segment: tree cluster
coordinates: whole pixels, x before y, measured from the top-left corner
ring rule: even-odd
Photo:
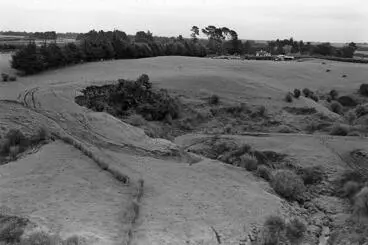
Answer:
[[[357,48],[356,44],[353,42],[349,43],[344,46],[340,48],[335,47],[331,45],[331,44],[327,42],[314,45],[309,42],[305,43],[301,40],[302,41],[294,41],[292,37],[288,39],[272,41],[268,42],[268,49],[271,53],[275,55],[280,54],[297,53],[313,55],[332,56],[344,58],[352,58]]]
[[[206,49],[202,44],[189,40],[185,40],[181,37],[171,39],[167,42],[162,42],[155,40],[150,32],[137,32],[133,39],[129,38],[125,32],[116,30],[106,32],[93,30],[85,34],[78,35],[76,43],[69,43],[61,46],[55,43],[46,43],[39,47],[35,43],[31,43],[16,52],[12,58],[12,67],[27,74],[34,74],[49,69],[77,63],[113,59],[125,59],[140,58],[170,55],[205,57],[207,53]]]

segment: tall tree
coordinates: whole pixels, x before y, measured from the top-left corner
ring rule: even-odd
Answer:
[[[199,34],[199,28],[197,26],[193,26],[191,29],[191,33],[192,31],[191,35],[193,43],[197,43],[198,42],[198,38],[197,37]]]

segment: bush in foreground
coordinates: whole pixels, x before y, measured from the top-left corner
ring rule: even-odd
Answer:
[[[276,215],[271,215],[267,217],[265,222],[263,226],[263,230],[261,240],[261,244],[264,245],[276,245],[280,244],[281,240],[283,240],[283,236],[285,231],[285,224],[286,226],[284,219]]]
[[[240,157],[240,161],[239,165],[244,168],[248,171],[255,171],[257,169],[258,163],[257,158],[249,154],[245,154]]]
[[[303,238],[305,233],[307,229],[305,224],[303,222],[296,218],[293,218],[286,226],[286,236],[291,242],[295,243],[299,241]]]
[[[281,196],[287,199],[292,200],[298,200],[301,196],[305,189],[305,187],[302,179],[296,174],[292,171],[288,170],[277,170],[274,174],[272,180],[271,185],[274,190]]]
[[[262,178],[267,181],[270,181],[272,177],[272,174],[270,168],[268,168],[268,167],[264,165],[260,165],[259,167],[258,165],[257,171],[256,169],[255,175],[261,178]]]
[[[325,174],[323,169],[319,166],[315,166],[311,167],[306,167],[299,170],[298,169],[298,174],[302,177],[304,184],[307,185],[316,184],[320,182],[324,179]]]

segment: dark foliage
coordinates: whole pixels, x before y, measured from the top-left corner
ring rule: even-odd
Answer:
[[[293,101],[293,97],[292,93],[288,92],[285,96],[285,101],[289,103],[291,103]]]
[[[350,96],[342,96],[337,99],[337,101],[343,106],[353,107],[357,105],[358,105],[358,104],[355,99]]]
[[[158,121],[166,120],[168,116],[172,119],[177,119],[180,115],[181,105],[179,101],[171,97],[166,90],[162,89],[157,91],[152,89],[152,85],[147,75],[143,74],[135,81],[131,81],[120,79],[117,84],[100,86],[90,86],[83,90],[84,98],[80,98],[76,100],[78,103],[96,111],[106,111],[115,116],[120,117],[126,114],[130,110],[134,110],[139,114],[149,121],[153,120]]]
[[[95,61],[115,59],[119,59],[142,58],[169,55],[191,56],[202,57],[207,56],[206,48],[200,43],[182,39],[173,39],[168,42],[160,42],[154,40],[151,32],[137,32],[133,43],[124,32],[116,30],[106,32],[93,30],[87,33],[83,34],[77,36],[78,44],[70,43],[60,46],[55,43],[44,44],[43,46],[39,47],[32,43],[18,50],[12,57],[12,67],[27,74],[34,74],[48,69],[60,67],[71,64],[79,63],[85,61]]]
[[[332,100],[336,100],[338,96],[338,94],[337,90],[334,89],[330,91],[329,94]]]
[[[313,167],[307,167],[299,169],[298,168],[297,174],[299,174],[302,178],[304,182],[305,185],[309,185],[318,183],[322,181],[324,179],[325,175],[324,171],[320,166],[317,166]]]
[[[312,92],[307,88],[304,88],[302,91],[304,96],[307,97],[309,97]]]
[[[361,84],[361,85],[359,89],[359,93],[364,96],[368,96],[368,84]]]
[[[301,94],[301,91],[298,89],[294,89],[294,96],[295,98],[299,98]]]

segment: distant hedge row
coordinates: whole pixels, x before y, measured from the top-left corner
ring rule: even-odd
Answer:
[[[203,57],[207,55],[206,49],[202,44],[186,40],[174,40],[164,43],[159,41],[147,40],[140,42],[130,41],[124,33],[119,31],[109,32],[94,32],[86,33],[77,43],[70,43],[60,46],[55,43],[45,44],[39,47],[35,43],[31,43],[17,51],[12,57],[11,66],[15,69],[21,71],[25,74],[34,74],[45,70],[83,62],[117,59],[130,59],[170,55]]]

